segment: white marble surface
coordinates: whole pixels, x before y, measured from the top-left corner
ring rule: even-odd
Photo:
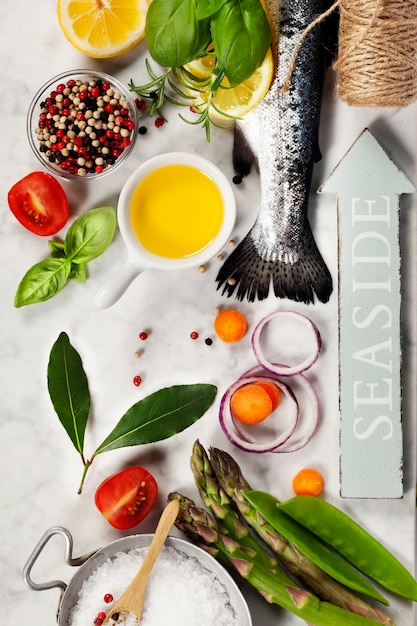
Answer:
[[[2,129],[0,219],[1,308],[0,325],[0,415],[2,496],[1,513],[2,544],[0,563],[2,586],[2,617],[12,624],[29,621],[35,626],[54,623],[59,591],[29,591],[22,582],[22,567],[44,530],[55,525],[63,525],[72,532],[77,556],[116,539],[122,534],[110,527],[94,506],[94,491],[101,480],[130,463],[144,465],[155,475],[161,489],[157,507],[138,530],[152,532],[168,492],[175,489],[197,498],[188,464],[192,443],[198,436],[205,447],[213,445],[230,451],[241,464],[252,486],[270,491],[283,500],[291,495],[291,478],[301,466],[313,465],[324,471],[327,497],[353,514],[387,544],[412,571],[414,567],[415,453],[413,354],[415,349],[414,317],[415,197],[402,198],[403,279],[405,292],[404,336],[405,340],[405,497],[399,501],[341,501],[338,494],[337,289],[328,304],[308,307],[271,299],[258,304],[240,303],[251,328],[264,315],[284,305],[308,314],[321,329],[325,347],[312,373],[321,403],[321,423],[317,435],[304,450],[288,455],[252,456],[232,449],[221,432],[217,417],[218,400],[201,421],[174,439],[152,445],[109,452],[96,460],[89,472],[82,496],[76,494],[83,468],[50,403],[46,385],[46,369],[50,350],[60,331],[66,331],[83,358],[93,403],[85,444],[87,456],[135,401],[157,389],[174,383],[211,382],[219,386],[219,394],[246,369],[255,364],[248,335],[238,344],[230,346],[215,340],[210,348],[203,343],[206,336],[213,336],[212,321],[216,306],[231,304],[216,291],[214,280],[219,262],[214,259],[205,275],[195,270],[165,274],[150,271],[142,275],[115,306],[103,312],[93,305],[97,290],[124,258],[125,250],[119,235],[105,255],[89,265],[89,277],[84,286],[73,282],[51,301],[17,310],[12,306],[15,290],[24,272],[47,255],[47,242],[20,227],[7,207],[7,191],[16,181],[39,166],[28,145],[24,120],[32,96],[47,79],[62,71],[78,67],[100,68],[124,80],[144,81],[145,45],[118,59],[96,62],[75,51],[62,35],[56,17],[55,0],[38,3],[21,0],[12,7],[2,2],[0,9],[1,36]],[[415,149],[416,141],[416,107],[403,110],[350,109],[335,99],[331,75],[327,84],[320,144],[324,158],[313,173],[316,189],[365,127],[369,127],[416,185]],[[139,139],[130,160],[115,174],[104,178],[102,182],[64,184],[71,202],[71,221],[86,210],[105,204],[115,205],[122,184],[136,166],[150,156],[175,149],[204,154],[231,177],[231,132],[215,130],[208,145],[203,132],[179,122],[177,109],[170,108],[168,125],[158,130],[148,121],[149,134]],[[311,207],[312,222],[316,237],[337,284],[337,226],[335,197],[313,195]],[[235,191],[239,214],[234,236],[238,239],[245,233],[255,217],[260,185],[255,174]],[[63,563],[63,544],[57,539],[47,548],[32,575],[37,582],[59,577],[68,582],[74,572]],[[255,626],[297,624],[301,621],[268,604],[246,588]],[[410,603],[393,600],[390,612],[400,626],[412,626],[414,619]],[[145,328],[151,332],[145,345],[139,345],[138,333]],[[144,379],[139,389],[131,383],[137,373]],[[188,334],[195,329],[200,333],[199,341],[191,341]],[[141,346],[144,354],[138,361],[133,354]]]

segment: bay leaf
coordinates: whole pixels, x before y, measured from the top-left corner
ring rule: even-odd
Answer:
[[[90,396],[87,377],[85,373],[80,355],[70,342],[68,335],[62,331],[51,349],[47,372],[48,391],[53,405],[60,421],[78,452],[83,455],[84,438],[90,407]]]
[[[210,384],[192,384],[190,385],[176,385],[158,390],[134,404],[122,417],[109,435],[96,450],[93,456],[109,450],[130,446],[156,442],[170,437],[184,430],[198,420],[208,409],[212,404],[217,392],[217,387]]]

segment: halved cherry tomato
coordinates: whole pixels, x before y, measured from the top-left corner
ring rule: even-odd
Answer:
[[[35,171],[29,174],[16,183],[10,190],[8,194],[8,201],[11,211],[23,226],[37,235],[48,236],[55,234],[67,223],[69,216],[69,206],[67,197],[64,190],[58,180],[48,173]]]
[[[132,466],[113,475],[102,482],[95,493],[95,504],[102,514],[113,527],[122,530],[129,529],[140,523],[149,513],[153,507],[158,493],[158,486],[153,476],[144,468],[137,466]]]

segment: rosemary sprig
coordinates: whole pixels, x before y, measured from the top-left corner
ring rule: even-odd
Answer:
[[[219,89],[228,89],[221,84],[225,76],[224,70],[216,61],[212,70],[206,77],[197,76],[184,66],[177,68],[170,68],[159,76],[154,72],[148,60],[146,60],[146,68],[151,80],[144,85],[136,86],[132,79],[129,84],[130,90],[149,100],[148,113],[151,117],[156,113],[166,121],[162,111],[163,106],[166,102],[179,106],[189,106],[198,117],[194,120],[187,119],[181,113],[179,117],[186,123],[203,127],[206,133],[206,139],[210,142],[210,130],[212,126],[219,128],[230,128],[237,118],[222,111],[214,104],[214,99]],[[231,124],[218,124],[210,114],[212,110],[231,120]],[[201,102],[195,102],[199,93],[203,95]],[[206,52],[203,56],[209,55],[214,56],[212,52]]]

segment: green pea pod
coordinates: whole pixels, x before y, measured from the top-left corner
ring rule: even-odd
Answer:
[[[196,0],[152,0],[147,12],[145,30],[145,35],[151,56],[159,64],[168,67],[177,68],[195,59],[205,48],[211,39],[210,28],[210,18],[197,19]]]
[[[360,571],[389,591],[410,600],[417,601],[417,583],[409,571],[380,543],[351,518],[336,507],[321,499],[313,496],[297,496],[278,505],[279,509],[301,524],[330,546]]]
[[[279,507],[280,503],[270,494],[260,491],[244,491],[243,495],[262,517],[281,535],[314,563],[320,569],[331,577],[352,590],[366,595],[386,605],[390,604],[373,586],[354,569],[326,546],[312,533],[285,513]]]

